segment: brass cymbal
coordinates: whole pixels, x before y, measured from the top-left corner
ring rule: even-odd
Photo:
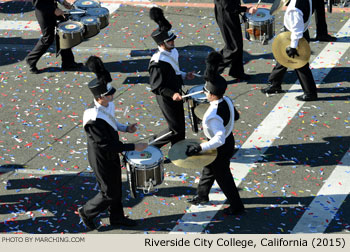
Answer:
[[[217,155],[217,151],[216,150],[212,150],[201,153],[197,155],[191,156],[187,156],[186,154],[187,146],[192,143],[199,143],[206,142],[198,139],[185,139],[180,141],[173,145],[169,151],[168,156],[172,163],[179,167],[186,168],[201,168],[211,163],[215,160]]]
[[[274,40],[272,44],[272,51],[274,56],[278,63],[288,68],[295,69],[301,68],[302,67],[306,65],[309,61],[311,54],[311,49],[306,39],[304,38],[299,39],[298,45],[297,49],[299,56],[295,56],[295,58],[291,58],[287,55],[286,50],[287,47],[290,46],[291,41],[290,36],[291,38],[291,32],[283,32],[278,35]]]
[[[202,103],[204,104],[200,104],[195,107],[194,112],[197,117],[201,120],[203,120],[203,117],[206,111],[209,107],[210,104],[208,103]]]

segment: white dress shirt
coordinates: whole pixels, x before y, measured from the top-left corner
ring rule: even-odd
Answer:
[[[303,37],[303,33],[307,30],[311,22],[312,10],[312,0],[303,0],[305,1],[309,1],[310,7],[310,12],[308,21],[304,24],[303,16],[303,12],[299,9],[295,7],[296,1],[297,0],[291,0],[291,1],[288,6],[284,16],[284,25],[291,33],[291,43],[290,47],[295,48],[298,46],[298,41]]]
[[[218,104],[224,100],[222,99],[218,99],[220,100],[211,101],[208,109],[204,115],[203,117],[202,126],[208,128],[212,132],[213,136],[208,142],[202,143],[200,144],[203,152],[208,150],[215,149],[225,144],[226,134],[226,129],[225,129],[223,120],[219,115],[218,117],[217,112]]]

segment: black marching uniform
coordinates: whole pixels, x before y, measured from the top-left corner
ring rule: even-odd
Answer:
[[[176,73],[172,65],[168,62],[164,61],[160,57],[152,57],[149,67],[151,90],[156,96],[157,102],[168,124],[168,128],[154,137],[161,136],[171,131],[173,132],[165,137],[159,140],[153,145],[159,148],[168,143],[171,142],[172,145],[181,140],[185,139],[185,119],[183,101],[174,101],[172,98],[175,93],[181,94],[181,88],[183,84],[183,75]],[[158,53],[163,55],[169,55],[171,54],[165,51],[159,52]],[[165,60],[169,57],[165,56],[164,59]],[[171,55],[175,55],[172,52]],[[158,60],[153,60],[155,58]]]
[[[41,29],[42,36],[37,43],[33,50],[27,55],[26,60],[28,64],[31,69],[36,68],[36,65],[40,58],[48,49],[55,40],[55,28],[57,24],[57,20],[62,20],[62,17],[57,17],[54,13],[57,6],[57,0],[32,0],[33,4],[35,8],[35,13],[36,17]],[[60,52],[62,59],[62,67],[68,67],[76,64],[74,61],[74,56],[71,49],[61,49]]]
[[[315,100],[317,97],[317,90],[315,82],[312,73],[310,69],[309,63],[308,63],[302,67],[295,70],[299,80],[302,88],[304,92],[304,96],[297,97],[297,99],[306,100]],[[285,14],[287,16],[289,10],[296,9],[300,10],[303,14],[302,18],[304,22],[304,30],[303,36],[309,43],[310,39],[309,33],[307,27],[310,22],[311,15],[312,11],[312,4],[311,0],[292,0],[289,4]],[[283,79],[288,67],[286,67],[277,62],[270,75],[268,80],[272,85],[266,89],[262,89],[262,93],[270,93],[270,90],[280,90]],[[288,29],[286,19],[285,15],[284,24],[287,31]],[[300,15],[299,12],[294,11],[294,15]],[[293,46],[297,46],[297,43]],[[296,47],[291,46],[292,48]],[[295,4],[295,6],[292,5]],[[293,31],[292,34],[293,37]]]
[[[214,0],[215,6],[215,16],[216,20],[221,32],[225,44],[224,48],[220,52],[224,58],[223,62],[218,69],[219,73],[223,72],[226,67],[230,67],[229,71],[229,75],[236,78],[244,76],[243,57],[243,40],[240,19],[239,14],[247,11],[247,7],[241,6],[240,0]]]
[[[96,216],[107,209],[110,213],[109,218],[111,225],[125,225],[130,226],[137,225],[135,221],[125,217],[122,202],[122,186],[121,167],[119,153],[126,151],[131,151],[135,150],[135,144],[130,144],[122,143],[119,139],[119,131],[128,132],[128,126],[122,124],[117,121],[115,117],[115,106],[113,102],[109,101],[106,107],[97,102],[97,98],[104,96],[110,96],[114,94],[116,90],[104,80],[110,80],[110,75],[107,71],[102,74],[106,76],[103,79],[98,73],[99,78],[94,80],[89,83],[88,87],[95,97],[93,106],[84,111],[83,122],[83,126],[87,136],[87,146],[89,163],[94,172],[100,191],[83,206],[78,209],[79,214],[85,225],[91,230],[97,228],[93,220]],[[90,66],[99,66],[92,56],[88,60],[89,69],[94,69]]]
[[[208,165],[203,168],[199,183],[197,190],[197,194],[200,198],[207,199],[213,184],[215,180],[216,180],[220,188],[223,192],[227,199],[234,212],[238,213],[244,210],[244,206],[239,195],[238,190],[235,184],[230,168],[230,161],[234,153],[235,143],[234,137],[232,131],[225,139],[225,143],[217,148],[217,155],[216,159],[212,163]],[[218,117],[222,118],[224,126],[226,127],[230,119],[230,116],[233,116],[235,121],[239,119],[239,113],[234,109],[235,112],[234,115],[230,112],[228,105],[226,101],[220,98],[217,108],[216,112]],[[203,118],[203,123],[205,123],[205,118]]]
[[[84,205],[83,210],[86,216],[91,219],[95,218],[100,213],[108,209],[110,213],[110,219],[114,219],[123,218],[124,216],[122,201],[122,184],[120,159],[118,153],[125,151],[130,151],[134,150],[135,146],[134,144],[125,144],[120,141],[118,133],[112,126],[103,119],[98,118],[94,121],[90,120],[84,125],[84,129],[87,135],[88,149],[88,159],[91,167],[92,167],[98,183],[100,191],[95,197],[91,199]]]
[[[217,151],[217,157],[213,162],[203,168],[198,187],[196,196],[187,200],[190,203],[196,205],[205,203],[209,201],[209,194],[215,180],[216,180],[219,186],[228,200],[230,207],[224,209],[224,213],[232,215],[241,214],[244,212],[244,207],[233,178],[230,168],[230,161],[234,153],[235,145],[234,137],[232,131],[234,127],[234,121],[239,120],[239,114],[235,108],[230,98],[223,96],[227,87],[227,83],[225,79],[217,73],[217,68],[222,60],[222,55],[216,52],[212,52],[208,56],[206,61],[207,65],[206,71],[204,75],[206,82],[204,86],[204,90],[207,94],[208,99],[210,99],[210,105],[203,117],[202,123],[203,127],[203,131],[209,142],[190,144],[187,148],[186,153],[188,156],[195,155],[201,152],[216,149]]]
[[[170,31],[172,26],[164,16],[162,9],[153,6],[150,10],[150,18],[160,26],[156,30],[152,32],[151,36],[158,45],[158,50],[151,58],[148,69],[150,76],[151,91],[156,95],[157,102],[165,118],[168,125],[168,129],[166,129],[153,138],[157,138],[171,132],[170,134],[156,141],[153,145],[160,148],[170,142],[172,145],[181,140],[185,139],[185,119],[184,114],[183,101],[174,101],[172,97],[175,93],[179,93],[181,96],[182,90],[183,80],[186,76],[186,73],[180,70],[179,66],[178,57],[179,57],[177,49],[173,47],[167,50],[161,47],[162,44],[165,44],[176,39],[176,35]]]

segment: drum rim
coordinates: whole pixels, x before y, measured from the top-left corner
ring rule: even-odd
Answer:
[[[204,96],[203,98],[196,98],[194,97],[202,94],[196,94],[196,95],[189,97],[192,99],[197,102],[202,103],[208,103],[207,99],[205,95]],[[192,91],[194,92],[193,93],[201,90],[205,85],[206,84],[200,84],[198,85],[197,85],[193,87],[192,87],[188,90],[188,94],[191,94],[192,92],[189,92],[192,90],[199,87],[203,87],[198,89],[200,90],[198,90]]]
[[[103,14],[96,15],[92,15],[92,16],[103,17],[109,16],[109,10],[107,8],[103,7],[100,7],[96,8],[89,8],[86,12],[87,15],[91,15],[91,14],[87,12],[94,10],[92,9],[105,9],[107,12]]]
[[[262,12],[267,12],[266,18],[267,17],[269,17],[265,20],[257,21],[254,22],[265,22],[271,19],[273,19],[273,21],[275,17],[273,17],[275,16],[270,14],[270,10],[266,8],[258,8],[258,12],[260,10],[265,10]],[[251,18],[252,20],[255,14],[253,14],[247,13],[246,16],[249,22]],[[253,19],[252,21],[254,21]]]
[[[129,153],[134,151],[129,151],[125,152],[125,156],[124,154],[126,160],[129,164],[134,166],[136,170],[136,166],[138,168],[152,168],[156,166],[157,166],[162,163],[164,156],[162,152],[159,148],[158,148],[154,146],[150,145],[146,148],[150,148],[149,147],[159,151],[161,153],[161,157],[158,159],[156,163],[148,164],[137,164],[131,160],[128,156],[128,152]]]
[[[83,16],[80,20],[81,23],[83,23],[83,25],[92,24],[96,24],[94,22],[90,22],[86,24],[81,21],[82,20],[85,18],[92,18],[96,19],[97,25],[100,25],[101,23],[100,19],[96,16]]]
[[[78,21],[70,20],[63,22],[58,24],[57,29],[57,30],[62,32],[65,33],[76,33],[84,31],[84,24]],[[66,31],[62,29],[63,28],[59,26],[65,24],[63,23],[67,23],[70,22],[76,23],[80,25],[80,29],[78,30],[70,31]]]
[[[76,0],[73,4],[75,7],[78,3],[79,2],[90,1],[98,4],[98,6],[102,6],[101,5],[100,1],[94,0]],[[87,5],[83,5],[83,7],[89,6]],[[92,7],[88,7],[86,8],[90,8]]]

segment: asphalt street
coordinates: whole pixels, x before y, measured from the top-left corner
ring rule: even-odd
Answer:
[[[214,186],[208,204],[193,208],[185,200],[195,195],[201,169],[184,169],[169,163],[164,164],[165,178],[162,184],[156,186],[155,191],[148,193],[138,190],[136,199],[132,198],[123,167],[124,211],[130,218],[139,220],[139,225],[133,228],[109,226],[107,211],[98,217],[99,228],[88,233],[133,234],[206,233],[257,234],[322,233],[350,233],[350,94],[350,22],[348,9],[337,8],[333,13],[326,13],[329,33],[338,37],[338,41],[333,43],[314,41],[310,43],[312,52],[310,63],[318,89],[319,100],[311,102],[298,102],[293,98],[302,92],[294,70],[289,70],[284,79],[283,88],[287,93],[266,96],[259,91],[268,84],[267,79],[275,63],[271,48],[272,40],[266,45],[244,39],[245,71],[253,77],[246,83],[223,74],[229,84],[226,94],[233,100],[242,117],[235,124],[234,131],[237,151],[231,162],[232,172],[248,213],[240,216],[226,216],[221,211],[227,205],[219,188]],[[43,73],[36,75],[30,74],[24,58],[34,46],[40,36],[31,1],[0,1],[0,134],[0,233],[21,233],[40,234],[88,232],[77,214],[77,209],[98,192],[97,184],[87,159],[86,135],[82,127],[82,114],[93,100],[87,85],[95,76],[87,69],[65,72],[60,69],[61,59],[55,55],[53,46],[39,61],[38,67]],[[111,11],[108,26],[95,36],[75,47],[73,51],[77,62],[85,62],[90,55],[99,55],[112,75],[112,84],[117,90],[115,97],[117,119],[123,123],[139,123],[135,134],[120,133],[123,142],[144,142],[167,127],[154,95],[150,91],[147,67],[156,46],[149,34],[158,26],[149,18],[150,1],[120,4],[120,1],[102,1]],[[206,0],[190,1],[157,1],[162,7],[177,36],[175,43],[180,55],[180,68],[184,71],[204,72],[206,55],[213,50],[219,50],[224,46],[220,31],[216,23],[211,1]],[[186,108],[186,138],[204,138],[203,132],[193,133]],[[184,91],[205,83],[201,77],[185,82]],[[279,34],[283,25],[283,11],[275,15],[275,33]],[[313,17],[310,33],[311,37],[315,36],[315,25]],[[261,8],[269,8],[272,1],[263,1]],[[166,146],[161,149],[165,158],[170,146]],[[253,4],[258,1],[242,1]]]

